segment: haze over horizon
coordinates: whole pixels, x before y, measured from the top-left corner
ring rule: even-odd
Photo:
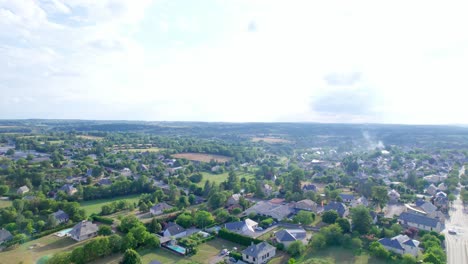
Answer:
[[[257,122],[391,123],[406,124],[468,124],[465,105],[467,96],[468,42],[466,3],[462,1],[393,1],[389,2],[365,1],[224,1],[220,0],[200,1],[104,0],[100,1],[80,0],[26,0],[16,1],[0,0],[0,101],[0,119],[56,119]]]

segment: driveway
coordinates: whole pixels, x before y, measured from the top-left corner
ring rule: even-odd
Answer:
[[[461,200],[459,194],[452,207],[449,211],[450,218],[446,221],[444,233],[446,237],[447,261],[448,264],[468,263],[468,226],[466,225],[468,222],[468,213],[463,204]],[[452,229],[456,231],[457,235],[448,234],[448,230]],[[460,170],[460,175],[464,173],[464,165]]]

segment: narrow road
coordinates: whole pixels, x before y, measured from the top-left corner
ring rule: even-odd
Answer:
[[[450,218],[446,223],[446,228],[444,232],[446,237],[447,259],[447,264],[453,264],[468,263],[468,216],[459,195],[458,195],[456,200],[453,203],[453,205],[449,212]],[[455,235],[448,234],[448,230],[454,230],[458,233]],[[460,170],[460,175],[464,174],[464,165]]]

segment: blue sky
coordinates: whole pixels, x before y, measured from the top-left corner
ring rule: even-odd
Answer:
[[[250,121],[275,122],[282,121],[435,124],[468,123],[466,103],[468,83],[466,72],[468,68],[468,19],[465,1],[328,1],[222,0],[202,1],[102,0],[30,0],[12,1],[0,0],[0,118],[55,118],[208,121]]]

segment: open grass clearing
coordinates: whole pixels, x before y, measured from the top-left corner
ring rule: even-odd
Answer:
[[[254,137],[250,139],[252,140],[250,141],[255,142],[260,142],[262,141],[266,143],[291,143],[291,141],[285,139],[272,137]]]
[[[121,149],[122,151],[137,152],[158,152],[162,150],[163,150],[163,149],[155,147],[150,147],[152,148],[135,148],[125,149]]]
[[[90,140],[94,140],[99,141],[105,139],[102,137],[87,135],[77,135],[76,137],[78,138]]]
[[[232,159],[231,157],[220,155],[211,154],[199,153],[179,153],[177,154],[171,155],[176,158],[184,158],[188,160],[194,161],[209,162],[212,160],[214,160],[218,162],[226,162]]]
[[[3,208],[8,207],[12,205],[12,201],[5,199],[0,199],[0,208]]]
[[[88,201],[84,201],[80,203],[81,207],[86,211],[87,215],[89,215],[93,213],[97,214],[101,212],[101,207],[104,205],[109,204],[114,201],[125,200],[134,203],[134,202],[138,202],[140,195],[141,194],[136,194],[134,195],[122,196],[106,199],[92,200]]]
[[[75,247],[84,243],[86,241],[77,242],[67,237],[58,238],[52,234],[35,240],[33,240],[19,246],[12,250],[8,250],[0,253],[0,263],[5,264],[32,263],[36,263],[40,259],[47,256],[51,256],[56,253],[66,251],[71,251]]]
[[[209,180],[210,182],[214,182],[217,184],[221,184],[219,183],[226,181],[228,178],[229,174],[230,173],[226,172],[219,174],[210,173],[206,172],[202,172],[203,178],[201,182],[197,183],[197,186],[203,187],[206,181]],[[256,177],[252,174],[250,173],[241,172],[237,172],[237,175],[239,179],[241,179],[245,177],[247,180]]]
[[[330,247],[330,248],[319,250],[321,251],[315,251],[311,249],[307,250],[304,255],[296,259],[298,263],[302,263],[307,260],[312,258],[325,259],[331,259],[334,263],[347,264],[381,264],[388,263],[383,260],[378,259],[370,256],[365,252],[359,255],[355,255],[353,251],[351,250],[340,247]]]

